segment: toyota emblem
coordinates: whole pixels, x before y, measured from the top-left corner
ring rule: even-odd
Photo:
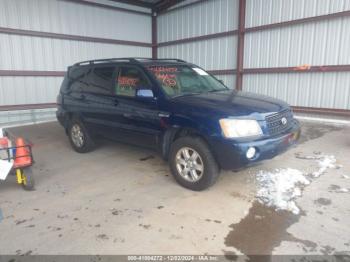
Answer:
[[[288,121],[287,118],[283,117],[281,120],[281,123],[284,125],[286,125]]]

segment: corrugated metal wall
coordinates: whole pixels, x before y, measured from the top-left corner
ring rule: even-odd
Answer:
[[[275,23],[289,21],[303,18],[329,14],[344,11],[350,9],[350,0],[246,0],[246,28]]]
[[[261,68],[295,67],[303,65],[317,66],[332,65],[350,65],[350,16],[346,17],[286,26],[245,33],[244,56],[244,69]],[[243,90],[269,95],[288,101],[291,105],[296,106],[341,109],[350,109],[350,72],[332,72],[304,73],[286,73],[244,74],[243,81]],[[188,0],[176,6],[173,10],[159,16],[158,21],[158,39],[159,43],[238,29],[238,0],[206,0],[200,1]],[[246,16],[245,27],[249,28],[329,14],[350,10],[350,0],[246,0]],[[237,45],[237,36],[230,36],[221,38],[160,47],[158,53],[160,57],[178,57],[200,65],[208,70],[229,70],[236,69]],[[221,79],[230,87],[235,88],[235,76],[228,75],[216,76]]]
[[[126,12],[105,8],[58,0],[0,0],[0,27],[7,28],[40,31],[54,33],[123,40],[151,43],[151,15],[146,15]],[[27,36],[0,33],[0,70],[65,71],[68,66],[78,61],[92,59],[113,57],[140,56],[151,57],[151,47],[132,46],[82,41],[55,39],[42,37]],[[0,76],[0,105],[34,104],[43,103],[55,103],[62,77],[20,77]],[[53,119],[55,109],[43,109],[41,110],[33,110],[6,112],[0,112],[0,125],[8,125],[20,123]],[[112,4],[120,7],[144,11],[142,8],[120,4]],[[108,1],[98,0],[99,3],[108,3]]]
[[[244,68],[294,67],[307,64],[312,66],[335,65],[350,65],[350,35],[349,31],[350,25],[350,17],[340,18],[266,30],[254,32],[246,32],[245,37]],[[344,72],[338,73],[330,72],[318,73],[251,74],[244,75],[243,90],[264,94],[283,99],[295,106],[343,109],[350,109],[350,72]],[[350,10],[350,0],[247,0],[246,23],[246,28],[328,14]]]
[[[244,90],[279,98],[295,106],[322,108],[350,109],[350,72],[330,72],[328,73],[302,73],[298,74],[291,73],[244,75]]]
[[[166,13],[159,15],[157,19],[158,33],[158,43],[218,33],[237,30],[238,26],[238,0],[216,0],[214,1],[206,1],[180,9],[175,9]],[[231,69],[236,69],[237,37],[233,35],[218,38],[166,46],[158,48],[158,56],[161,58],[173,57],[182,59],[196,64],[208,70]],[[232,87],[235,80],[235,76],[222,76],[218,75],[217,77],[223,80],[228,86]],[[196,1],[187,1],[180,5],[190,3]]]

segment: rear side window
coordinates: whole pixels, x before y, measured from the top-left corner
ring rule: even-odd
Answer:
[[[87,71],[87,68],[85,67],[77,66],[79,67],[74,67],[70,69],[69,74],[69,78],[74,81],[77,80],[78,80],[82,79],[85,75]]]
[[[68,81],[67,86],[66,90],[70,90],[69,89],[74,92],[81,92],[86,87],[88,83],[87,82],[86,75],[89,69],[89,67],[83,66],[73,66],[69,71],[69,83]]]
[[[98,94],[111,94],[113,83],[113,76],[115,71],[115,67],[113,66],[107,66],[103,67],[96,67],[90,71],[89,76],[89,82],[88,86],[84,88],[85,93],[86,92]]]
[[[119,71],[119,72],[116,83],[115,92],[116,95],[127,96],[131,97],[135,96],[136,90],[136,89],[140,88],[145,89],[151,89],[150,84],[146,77],[145,76],[139,69],[132,67],[121,67]]]

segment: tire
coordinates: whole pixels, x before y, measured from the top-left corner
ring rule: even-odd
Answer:
[[[174,141],[171,147],[169,157],[169,163],[172,175],[179,184],[188,189],[195,191],[201,191],[206,189],[215,183],[219,176],[220,171],[217,163],[206,142],[199,137],[191,137],[182,137]],[[187,155],[185,150],[189,151],[190,160],[184,162],[183,156]],[[194,152],[198,154],[199,158],[195,156]],[[183,175],[180,174],[181,168]],[[197,161],[193,161],[195,157]]]
[[[75,118],[74,118],[70,121],[68,129],[68,135],[70,143],[72,147],[76,152],[81,153],[86,153],[91,151],[95,148],[95,144],[91,136],[86,128],[81,121]],[[79,133],[79,135],[76,134]]]
[[[34,190],[35,182],[32,170],[30,167],[23,169],[22,171],[21,169],[22,176],[23,176],[25,180],[23,181],[22,186],[25,190],[29,191],[33,191]]]

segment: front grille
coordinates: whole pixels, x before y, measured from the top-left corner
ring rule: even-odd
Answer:
[[[266,122],[268,131],[270,135],[274,135],[279,134],[287,130],[291,127],[293,120],[293,114],[291,110],[287,109],[278,113],[266,116]],[[288,121],[284,124],[282,119],[284,118]]]

